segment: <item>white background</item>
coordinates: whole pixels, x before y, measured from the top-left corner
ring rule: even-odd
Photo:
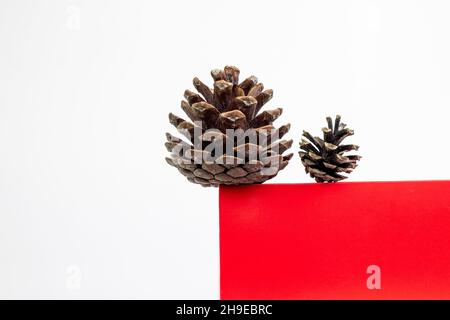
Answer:
[[[292,122],[290,137],[295,140],[293,151],[298,152],[298,141],[303,128],[318,135],[327,115],[339,113],[355,132],[352,142],[361,145],[360,154],[364,157],[349,181],[376,180],[449,179],[450,175],[449,155],[450,53],[450,1],[235,1],[43,1],[0,1],[0,298],[219,298],[218,191],[190,184],[174,169],[165,163],[164,132],[172,129],[166,118],[170,110],[182,115],[179,105],[184,89],[192,89],[191,80],[196,75],[210,84],[209,70],[229,64],[239,66],[244,77],[254,74],[276,93],[269,107],[283,106],[285,111],[277,125]],[[296,155],[289,166],[269,183],[313,181],[305,174]]]

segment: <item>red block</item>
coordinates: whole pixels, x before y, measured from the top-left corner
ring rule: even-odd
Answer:
[[[450,299],[450,181],[421,181],[417,182],[364,182],[325,184],[269,184],[239,187],[220,187],[220,237],[221,299]]]

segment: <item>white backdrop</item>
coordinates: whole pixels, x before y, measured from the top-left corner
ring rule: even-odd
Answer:
[[[113,1],[49,0],[34,1],[2,0],[0,4],[0,298],[219,298],[218,191],[190,184],[174,169],[165,163],[164,132],[172,129],[166,118],[170,110],[182,115],[179,105],[184,89],[191,88],[194,75],[210,83],[209,70],[229,64],[239,66],[244,77],[254,74],[275,93],[269,107],[284,106],[284,113],[277,124],[292,123],[290,137],[295,140],[293,151],[298,152],[298,141],[303,128],[318,134],[327,116],[339,113],[355,132],[352,142],[360,145],[363,159],[348,181],[376,180],[449,179],[450,37],[450,1],[424,1],[345,1]],[[296,154],[289,166],[270,182],[313,182],[305,173]]]

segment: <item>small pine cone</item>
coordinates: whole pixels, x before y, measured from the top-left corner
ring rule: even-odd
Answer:
[[[197,78],[193,78],[193,84],[198,93],[188,90],[184,94],[185,99],[181,103],[181,107],[192,122],[183,119],[171,113],[169,117],[170,123],[185,137],[186,141],[167,133],[166,137],[167,141],[165,145],[170,154],[165,160],[174,167],[191,182],[204,186],[239,185],[262,183],[276,176],[278,172],[286,167],[293,154],[283,155],[285,151],[291,147],[293,140],[280,140],[290,129],[289,123],[278,128],[273,127],[273,123],[281,114],[283,109],[279,108],[259,112],[262,108],[272,97],[273,93],[271,89],[264,90],[264,86],[253,75],[239,83],[239,69],[232,66],[227,66],[223,69],[216,69],[211,72],[214,83],[212,89]]]
[[[341,117],[337,114],[334,125],[330,117],[326,118],[328,126],[322,129],[323,133],[323,139],[318,137],[314,137],[309,133],[304,130],[300,146],[301,151],[299,153],[301,161],[305,168],[305,172],[310,174],[310,176],[320,183],[327,182],[336,182],[348,178],[340,173],[350,173],[357,167],[357,163],[362,157],[358,155],[343,155],[346,151],[358,150],[359,146],[351,144],[345,145],[340,145],[345,138],[354,134],[353,130],[346,128],[345,124],[340,122]]]

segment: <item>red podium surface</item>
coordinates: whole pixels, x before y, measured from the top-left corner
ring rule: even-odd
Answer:
[[[450,299],[450,181],[418,181],[414,182],[364,182],[325,184],[269,184],[239,187],[220,187],[220,237],[221,299]]]

